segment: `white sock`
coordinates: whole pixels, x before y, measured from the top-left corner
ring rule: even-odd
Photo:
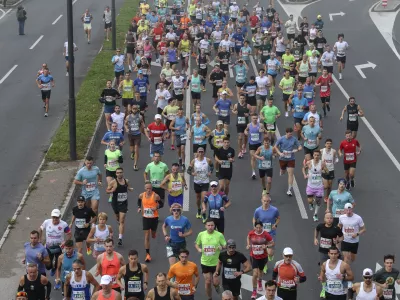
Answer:
[[[318,210],[319,212],[320,206],[319,205],[315,205],[315,208],[314,215],[318,215]]]
[[[123,237],[123,235],[121,234],[119,234],[119,239],[122,239]]]

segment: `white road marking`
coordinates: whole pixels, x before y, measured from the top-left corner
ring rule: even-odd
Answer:
[[[234,78],[234,74],[231,66],[229,64],[229,72],[230,78]]]
[[[375,64],[368,61],[367,64],[355,65],[355,67],[361,76],[362,78],[366,79],[366,76],[362,70],[362,69],[369,68],[375,69],[376,65]]]
[[[341,13],[333,13],[329,14],[330,21],[333,21],[333,16],[343,16],[346,14],[343,12],[339,12]]]
[[[63,15],[62,14],[51,24],[54,25],[61,19]]]
[[[309,5],[314,4],[320,1],[322,0],[320,0],[314,1],[310,3],[306,4],[285,4],[284,6],[280,0],[277,0],[277,1],[288,16],[292,14],[294,17],[294,19],[297,23],[297,29],[299,29],[298,22],[299,18],[301,18],[301,13],[305,7],[306,7]]]
[[[153,66],[161,67],[161,64],[154,61],[152,61],[151,64]]]
[[[19,65],[14,65],[3,77],[0,81],[0,84],[2,84],[8,77],[18,66]]]
[[[0,9],[0,10],[3,14],[0,16],[0,20],[8,14],[12,9],[9,9],[9,10],[5,12],[4,10]]]
[[[102,51],[103,47],[103,45],[102,45],[98,52],[98,54]]]
[[[307,211],[306,210],[300,191],[296,180],[294,175],[293,188],[293,190],[296,201],[297,202],[301,217],[304,219],[308,219]],[[255,73],[256,74],[258,74],[258,71],[252,55],[250,55],[250,60]],[[277,125],[276,127],[276,137],[279,139],[281,136]]]
[[[44,36],[45,35],[41,35],[36,41],[29,49],[31,50],[34,49],[34,48],[41,40]]]
[[[78,0],[75,0],[71,3],[74,5],[77,1]]]

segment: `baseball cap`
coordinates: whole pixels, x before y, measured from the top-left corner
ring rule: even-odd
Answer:
[[[100,284],[103,285],[107,285],[111,283],[112,281],[112,277],[109,275],[103,275],[101,278]]]
[[[85,201],[86,200],[84,196],[79,196],[77,200],[78,201]]]
[[[363,276],[372,276],[373,275],[373,271],[369,268],[367,268],[363,270]]]
[[[60,217],[61,215],[61,213],[59,209],[53,209],[51,213],[51,217]]]
[[[155,119],[162,119],[162,116],[160,114],[156,114],[154,118]]]
[[[138,70],[138,74],[142,74],[144,72],[142,70]]]
[[[216,125],[223,125],[223,121],[222,120],[218,120],[216,123]]]
[[[232,246],[236,247],[236,243],[233,239],[229,239],[227,242],[227,246],[230,247],[228,246]]]
[[[346,209],[353,208],[353,205],[350,203],[346,203],[344,207]]]
[[[204,148],[203,147],[199,147],[197,150],[197,152],[204,152]]]
[[[216,181],[212,181],[210,184],[211,187],[216,186],[218,186],[218,182]]]
[[[220,94],[229,94],[225,91],[224,91]]]
[[[284,247],[283,254],[284,255],[293,255],[293,251],[290,247],[286,247],[285,249]]]

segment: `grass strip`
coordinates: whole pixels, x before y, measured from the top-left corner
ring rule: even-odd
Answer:
[[[76,134],[77,154],[78,158],[82,160],[94,131],[102,106],[98,100],[101,92],[105,85],[107,79],[112,79],[114,75],[111,59],[114,52],[111,49],[111,40],[108,42],[104,40],[103,49],[95,58],[76,96]],[[64,121],[59,128],[52,140],[52,146],[46,155],[46,160],[54,162],[59,161],[66,161],[70,160],[69,142],[69,118],[67,113]],[[133,17],[134,17],[139,6],[139,0],[126,0],[120,10],[116,21],[117,25],[116,29],[117,37],[117,47],[124,49],[124,43],[125,35]]]

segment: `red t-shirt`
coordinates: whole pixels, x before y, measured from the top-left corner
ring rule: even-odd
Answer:
[[[157,125],[156,122],[152,122],[152,123],[148,125],[148,129],[150,133],[151,142],[155,144],[156,145],[162,144],[163,142],[163,135],[168,132],[168,130],[165,124],[161,122],[160,125]]]
[[[267,248],[262,249],[262,245],[266,245],[271,241],[273,240],[270,234],[264,230],[261,234],[257,234],[254,229],[248,233],[251,247],[250,250],[250,256],[256,259],[263,259],[267,257],[268,256],[267,249]]]
[[[156,42],[160,41],[163,33],[163,27],[159,26],[161,27],[158,27],[154,28],[153,33],[154,31],[154,38],[153,38],[155,42]]]
[[[158,43],[160,55],[164,55],[166,53],[167,47],[167,43],[162,41]]]
[[[318,84],[322,84],[320,86],[320,97],[329,97],[330,95],[331,88],[329,83],[333,83],[332,77],[329,74],[325,79],[322,75],[317,79],[316,83]]]
[[[349,164],[353,163],[357,161],[357,156],[356,151],[357,153],[357,147],[361,147],[360,146],[359,142],[355,139],[353,139],[349,141],[347,140],[343,140],[340,145],[340,150],[343,151],[344,155],[344,162],[345,164]]]
[[[259,18],[258,17],[253,15],[254,16],[252,16],[249,18],[250,22],[252,28],[255,28],[256,27],[258,22],[259,22]]]

